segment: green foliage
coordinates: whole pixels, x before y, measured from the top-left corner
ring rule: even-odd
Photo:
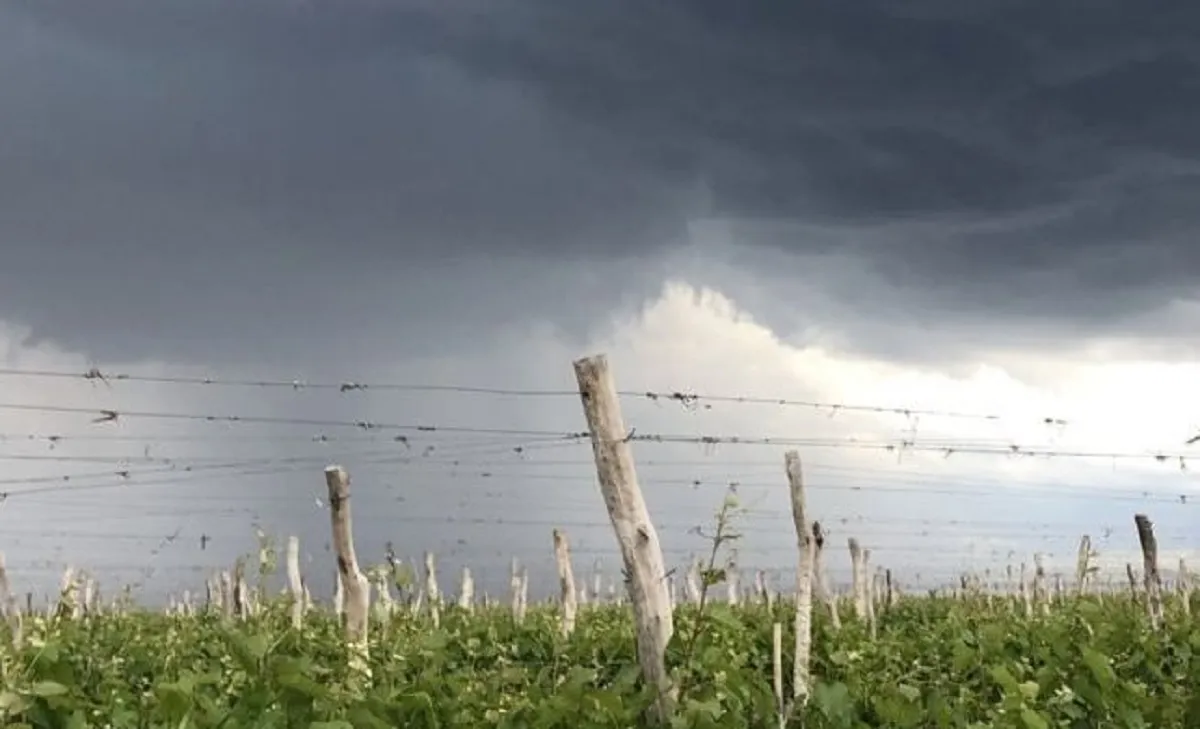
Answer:
[[[293,727],[332,729],[411,727],[594,728],[639,726],[652,695],[640,683],[629,611],[606,606],[581,609],[575,635],[561,639],[554,610],[534,608],[520,626],[504,611],[445,611],[439,628],[405,614],[372,626],[369,683],[350,674],[337,620],[327,614],[311,614],[301,631],[291,629],[285,601],[246,621],[224,621],[218,615],[102,614],[75,621],[27,617],[21,650],[0,651],[0,725],[13,728],[222,729]],[[864,627],[851,622],[835,635],[819,607],[814,625],[813,686],[807,707],[792,723],[809,728],[984,728],[1185,727],[1200,714],[1200,630],[1179,611],[1170,611],[1164,631],[1149,631],[1142,607],[1120,599],[1069,601],[1045,616],[1026,617],[1010,603],[919,598],[880,612],[878,638],[871,642]],[[668,664],[682,688],[674,727],[776,727],[771,660],[772,623],[791,627],[790,605],[680,606]],[[790,697],[790,658],[785,658],[785,690]],[[793,638],[785,635],[785,657]]]

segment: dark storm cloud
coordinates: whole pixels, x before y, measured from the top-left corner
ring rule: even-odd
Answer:
[[[1191,241],[1199,218],[1190,202],[1200,191],[1196,127],[1200,117],[1200,12],[1191,4],[1171,2],[1152,15],[1125,1],[1083,7],[1040,3],[904,4],[869,2],[833,4],[725,3],[704,1],[648,9],[628,3],[553,3],[506,23],[480,22],[451,52],[478,72],[524,80],[559,107],[624,138],[627,145],[668,174],[684,170],[709,182],[714,216],[741,219],[743,239],[800,252],[835,249],[856,253],[895,285],[936,295],[935,308],[1066,319],[1106,319],[1156,306],[1190,291],[1200,270],[1200,249]]]
[[[651,242],[680,240],[691,192],[664,185],[600,136],[551,112],[516,84],[475,79],[396,38],[382,37],[367,15],[248,4],[105,5],[50,2],[0,10],[0,85],[5,89],[0,127],[0,232],[5,240],[0,305],[3,314],[106,359],[133,354],[199,360],[316,357],[310,334],[319,329],[351,345],[381,339],[449,350],[487,330],[519,318],[549,318],[569,328],[620,300],[624,292],[590,283],[598,272],[639,291],[644,264],[624,259]]]
[[[1,12],[0,227],[6,243],[0,298],[4,312],[103,354],[118,346],[89,333],[124,321],[127,331],[179,329],[155,345],[131,334],[121,350],[212,357],[252,340],[268,351],[301,351],[308,331],[353,320],[420,341],[449,321],[466,332],[517,318],[549,318],[583,324],[623,293],[653,291],[658,253],[681,243],[688,218],[724,218],[742,244],[793,254],[764,275],[806,270],[809,256],[836,254],[859,287],[807,281],[837,299],[872,297],[871,306],[966,320],[1040,320],[1092,334],[1190,293],[1200,262],[1192,237],[1200,180],[1195,133],[1200,116],[1200,11],[1178,1],[1149,13],[1128,1],[1070,7],[1029,2],[788,4],[705,0],[652,8],[627,2],[171,2],[48,0],[11,5]],[[594,278],[588,266],[599,266],[617,285],[597,286],[591,299],[556,301],[557,291]],[[233,327],[234,320],[255,322],[279,341]],[[485,257],[523,260],[495,267]]]

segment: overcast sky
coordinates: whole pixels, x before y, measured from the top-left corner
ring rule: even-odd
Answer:
[[[550,529],[560,524],[576,544],[578,571],[617,567],[586,444],[550,437],[584,428],[570,361],[605,351],[622,387],[930,411],[922,415],[699,400],[698,407],[626,397],[626,420],[642,434],[790,438],[801,443],[814,513],[832,535],[831,567],[845,574],[845,537],[855,535],[911,584],[946,581],[962,569],[1002,569],[1042,551],[1067,566],[1083,532],[1120,568],[1135,548],[1132,513],[1145,510],[1158,524],[1166,568],[1195,545],[1199,493],[1184,441],[1200,430],[1199,303],[1200,8],[1172,0],[1148,12],[1133,3],[958,2],[801,4],[699,0],[651,7],[633,2],[325,0],[14,0],[0,9],[0,366],[10,369],[324,382],[429,383],[568,391],[546,396],[270,388],[0,376],[0,404],[84,408],[66,413],[0,407],[7,499],[0,507],[0,542],[19,588],[39,589],[69,562],[113,583],[142,579],[154,594],[190,586],[253,545],[253,526],[301,537],[314,584],[332,574],[321,467],[342,462],[352,475],[361,559],[378,562],[389,539],[406,556],[436,550],[448,583],[468,563],[493,590],[504,588],[509,557],[524,559],[552,590]],[[688,527],[709,521],[731,480],[749,508],[739,562],[789,575],[794,552],[780,445],[635,443],[644,488],[673,565],[705,547]],[[342,427],[359,421],[522,431],[492,435]],[[271,417],[300,423],[181,420],[151,414]],[[122,412],[116,423],[91,423],[104,408]],[[1011,446],[1050,453],[1038,458],[1002,453]]]

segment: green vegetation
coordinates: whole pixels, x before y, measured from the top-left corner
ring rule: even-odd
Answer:
[[[339,626],[329,614],[309,614],[302,631],[291,629],[286,604],[280,603],[245,621],[227,621],[215,615],[102,614],[75,620],[25,617],[23,648],[3,654],[0,724],[6,727],[169,727],[173,729],[467,727],[636,727],[649,696],[639,686],[629,612],[613,606],[582,607],[574,637],[562,639],[554,610],[534,607],[520,626],[504,611],[445,611],[439,628],[405,614],[371,626],[371,680],[349,676]],[[1156,729],[1195,726],[1200,715],[1200,631],[1178,603],[1168,605],[1165,629],[1151,632],[1143,608],[1128,599],[1095,597],[1056,604],[1050,614],[1026,618],[1013,602],[911,597],[880,613],[876,641],[851,620],[835,635],[819,609],[814,628],[813,668],[816,684],[803,721],[806,727],[1152,727]],[[685,686],[675,725],[694,727],[778,727],[772,681],[772,623],[785,624],[785,692],[790,695],[790,607],[706,605],[698,641],[683,655],[698,614],[695,606],[681,606],[669,662]]]

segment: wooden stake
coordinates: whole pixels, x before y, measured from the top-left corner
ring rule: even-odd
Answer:
[[[572,633],[575,626],[577,607],[577,596],[567,537],[561,530],[555,529],[553,533],[553,540],[556,563],[561,586],[561,631],[564,638],[569,637]]]
[[[795,706],[805,706],[810,692],[810,671],[812,628],[812,589],[815,555],[811,526],[807,519],[803,478],[800,458],[798,451],[792,450],[785,453],[785,470],[789,485],[794,526],[797,535],[798,561],[794,624],[795,638],[793,669],[793,700]]]
[[[814,580],[822,599],[826,604],[830,613],[831,626],[835,631],[841,629],[841,623],[838,605],[838,598],[832,589],[822,560],[825,541],[824,533],[819,521],[812,521],[812,528],[814,555]]]
[[[861,621],[866,621],[868,616],[868,591],[866,581],[865,567],[862,548],[856,538],[850,537],[847,543],[851,558],[853,595],[855,617]]]
[[[425,591],[431,619],[435,628],[440,626],[441,595],[437,577],[436,562],[435,555],[430,551],[425,551],[424,556],[425,582]]]
[[[1191,611],[1190,597],[1191,593],[1191,579],[1184,556],[1180,556],[1178,562],[1178,571],[1176,583],[1176,589],[1180,602],[1181,609],[1185,617],[1191,617]]]
[[[350,479],[343,467],[332,465],[325,469],[325,474],[330,508],[333,546],[336,554],[338,571],[345,594],[345,616],[344,627],[347,643],[351,652],[351,668],[366,676],[370,675],[368,660],[369,583],[359,568],[353,542],[350,503]]]
[[[788,713],[783,691],[782,635],[782,624],[776,621],[773,625],[772,638],[773,689],[776,699],[776,706],[779,725],[781,729],[786,726]]]
[[[1150,519],[1145,514],[1136,514],[1134,520],[1143,557],[1143,577],[1148,616],[1153,630],[1161,627],[1163,620],[1163,608],[1161,594],[1161,581],[1157,563],[1157,544]]]
[[[472,613],[474,606],[474,582],[472,573],[468,566],[462,566],[461,579],[458,603],[459,608],[468,613]]]
[[[286,567],[290,594],[292,602],[291,609],[291,616],[292,624],[295,629],[300,629],[303,624],[303,618],[306,605],[304,598],[302,581],[299,563],[299,539],[295,536],[289,536],[286,547]]]
[[[1092,552],[1090,536],[1085,534],[1081,537],[1078,551],[1076,575],[1076,596],[1082,596],[1085,594],[1089,577],[1091,573],[1090,562]]]
[[[657,532],[652,522],[638,482],[632,451],[618,401],[614,379],[605,355],[576,360],[573,365],[590,434],[600,487],[623,557],[636,626],[639,662],[645,681],[658,690],[652,710],[655,720],[664,725],[669,722],[674,710],[675,696],[665,664],[665,653],[673,631],[673,616],[665,578],[666,570]]]

